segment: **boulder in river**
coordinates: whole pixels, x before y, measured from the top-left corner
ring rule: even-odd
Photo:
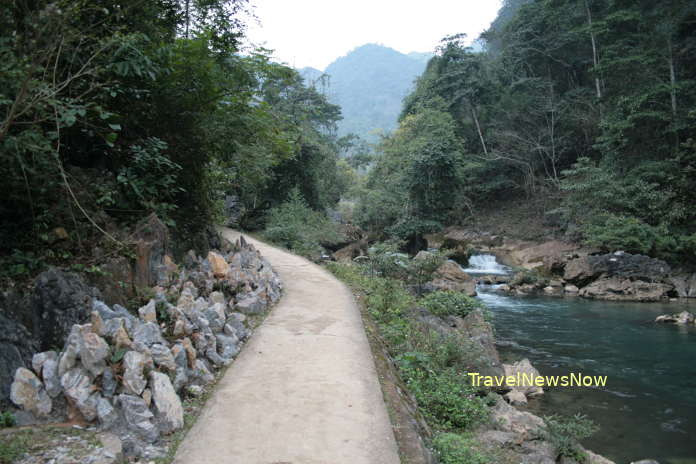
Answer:
[[[668,284],[656,282],[648,282],[641,280],[632,280],[628,278],[614,277],[603,277],[582,288],[579,293],[580,296],[586,298],[619,301],[653,302],[668,298],[668,294],[671,290],[672,286]]]
[[[456,262],[449,260],[442,264],[436,271],[433,279],[429,285],[436,290],[450,290],[463,292],[469,296],[476,296],[476,282],[470,275],[463,271]]]
[[[512,391],[518,391],[527,397],[539,396],[544,393],[543,388],[538,386],[534,385],[534,379],[540,375],[538,370],[532,366],[529,360],[525,358],[513,364],[503,364],[504,371],[506,376],[512,376],[520,379],[523,384],[512,387]]]
[[[621,252],[592,256],[584,256],[571,260],[566,264],[564,272],[564,280],[582,286],[587,284],[601,277],[618,277],[651,282],[661,282],[666,280],[670,272],[670,266],[665,262],[661,260],[642,255],[637,255]]]
[[[655,322],[660,323],[672,323],[682,325],[692,324],[692,323],[696,322],[696,317],[691,313],[687,311],[683,311],[680,313],[671,315],[667,314],[659,316],[655,319]]]

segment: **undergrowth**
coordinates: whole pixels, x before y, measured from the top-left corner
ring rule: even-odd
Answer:
[[[445,308],[448,299],[457,303],[451,313],[461,315],[478,308],[474,302],[440,291],[443,295],[423,297],[420,301],[408,291],[403,281],[376,275],[369,266],[328,263],[329,270],[354,289],[364,294],[367,312],[377,325],[391,355],[395,359],[400,375],[415,398],[424,416],[437,433],[432,444],[442,464],[478,464],[492,461],[489,456],[476,450],[475,442],[468,432],[489,417],[488,398],[480,396],[476,388],[470,385],[465,367],[470,364],[472,352],[464,341],[456,337],[443,336],[432,331],[426,331],[412,323],[407,311],[426,300],[441,313],[449,312]]]

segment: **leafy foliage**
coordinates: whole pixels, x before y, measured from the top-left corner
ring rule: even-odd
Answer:
[[[13,414],[9,411],[5,411],[5,412],[0,413],[0,428],[3,428],[12,427],[16,425],[16,420]]]
[[[404,101],[399,128],[379,145],[376,162],[359,197],[356,219],[364,226],[402,238],[426,229],[424,224],[464,222],[496,202],[523,195],[543,208],[563,213],[562,229],[593,245],[610,250],[617,248],[658,255],[671,261],[696,261],[691,245],[696,226],[694,209],[693,168],[695,162],[696,42],[693,25],[696,6],[689,1],[621,2],[610,0],[588,0],[580,3],[567,0],[506,0],[490,29],[483,34],[477,50],[466,47],[462,34],[445,38],[412,92]]]
[[[436,435],[433,440],[433,445],[442,464],[484,464],[492,462],[490,458],[476,449],[476,444],[471,438],[458,434],[444,432]]]
[[[319,210],[336,204],[352,179],[352,168],[339,162],[335,125],[341,117],[340,108],[329,103],[317,89],[305,86],[296,70],[270,61],[270,50],[239,50],[244,31],[241,13],[248,9],[246,0],[167,2],[94,2],[40,0],[1,10],[0,21],[0,173],[3,177],[0,234],[3,255],[15,249],[14,272],[33,271],[58,260],[49,256],[46,237],[56,228],[65,228],[70,239],[61,246],[75,256],[88,254],[104,240],[103,231],[121,229],[154,212],[175,228],[175,243],[182,248],[205,247],[205,228],[224,214],[223,201],[228,194],[238,197],[245,225],[261,226],[268,210],[284,202],[293,189],[298,187],[312,208]],[[21,257],[32,257],[40,266],[30,266]]]
[[[450,315],[464,317],[474,310],[481,308],[481,304],[476,300],[460,292],[450,291],[435,291],[422,297],[419,303],[434,315],[441,316],[446,316]]]
[[[587,438],[597,432],[600,429],[589,419],[580,413],[572,417],[563,417],[556,415],[543,417],[546,424],[547,439],[556,447],[559,456],[571,458],[584,463],[586,456],[578,446],[578,441]]]
[[[304,200],[298,190],[294,190],[290,195],[288,201],[270,210],[267,226],[264,236],[273,242],[286,247],[302,255],[316,259],[320,258],[324,251],[323,246],[339,243],[343,238],[336,224],[332,223],[325,214],[312,210]]]

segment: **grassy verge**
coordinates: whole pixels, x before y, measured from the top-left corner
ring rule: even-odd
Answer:
[[[489,398],[480,396],[479,392],[469,384],[465,366],[470,364],[471,351],[460,337],[447,337],[425,331],[414,323],[408,315],[409,310],[418,304],[430,306],[440,315],[454,314],[462,315],[477,308],[477,304],[461,294],[455,295],[450,293],[426,297],[420,301],[408,291],[402,281],[371,275],[363,270],[361,266],[330,263],[326,266],[332,273],[359,294],[367,310],[367,315],[378,329],[390,355],[395,361],[401,378],[417,401],[419,409],[434,433],[432,445],[442,464],[480,464],[497,461],[472,436],[473,429],[488,419]]]
[[[78,462],[101,446],[95,431],[74,428],[67,425],[45,425],[33,427],[11,427],[0,430],[0,464],[11,464],[17,461],[26,453],[33,456],[40,456],[62,446],[65,455],[69,455]]]

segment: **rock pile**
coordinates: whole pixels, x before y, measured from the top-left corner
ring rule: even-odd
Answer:
[[[674,286],[669,280],[670,268],[664,261],[641,255],[636,255],[620,252],[598,255],[585,255],[572,258],[564,264],[562,277],[540,278],[534,283],[518,283],[514,280],[506,289],[520,295],[542,293],[552,296],[579,296],[583,298],[622,301],[658,301],[667,299],[673,294]]]
[[[163,284],[154,288],[154,297],[134,313],[119,305],[110,307],[98,299],[92,300],[88,322],[73,325],[62,352],[46,351],[34,355],[30,369],[23,367],[16,370],[10,393],[12,402],[36,418],[77,419],[97,423],[100,429],[110,431],[121,437],[126,455],[143,455],[146,448],[160,437],[183,427],[184,421],[180,393],[194,394],[214,380],[213,371],[231,363],[250,334],[246,317],[262,313],[281,296],[281,283],[268,262],[242,238],[226,252],[210,252],[204,260],[190,251],[186,258],[187,267],[180,270],[173,265]]]

